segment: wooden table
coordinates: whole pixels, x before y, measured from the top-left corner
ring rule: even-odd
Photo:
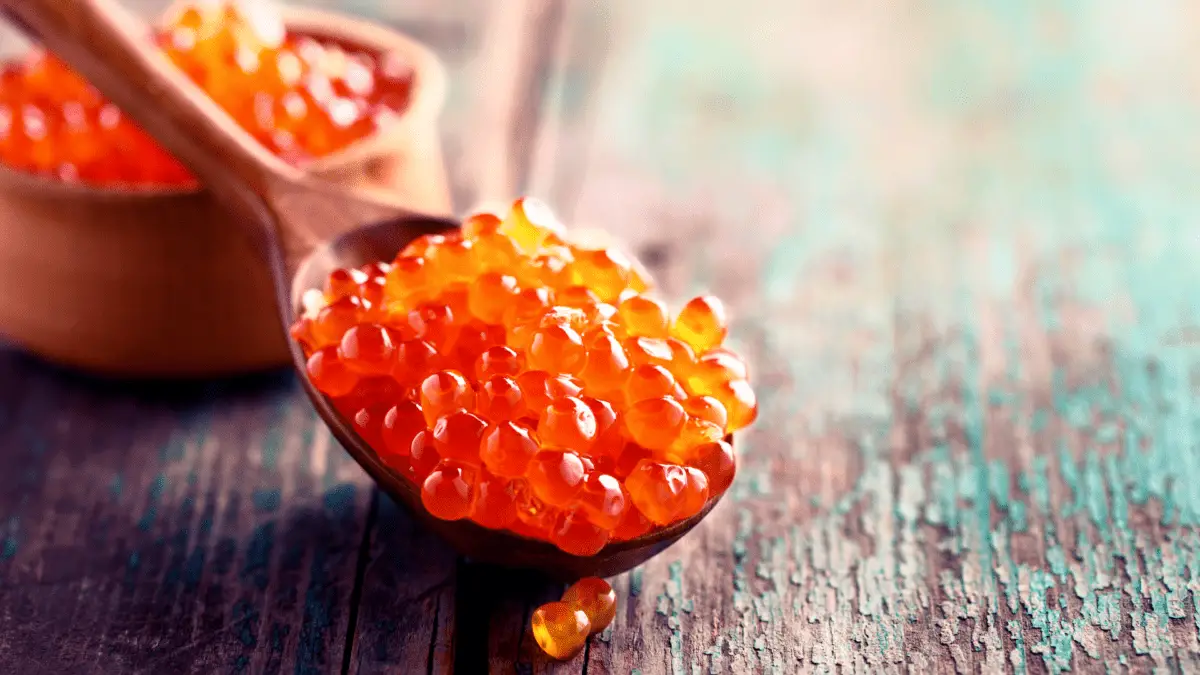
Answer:
[[[842,672],[1175,672],[1200,669],[1200,406],[1196,405],[1200,233],[1200,56],[1195,3],[1013,0],[993,3],[661,0],[652,3],[533,0],[394,3],[385,17],[435,44],[448,58],[457,83],[444,128],[460,206],[528,191],[545,196],[570,220],[614,229],[655,269],[669,298],[706,288],[728,299],[736,319],[734,340],[751,355],[761,398],[761,422],[744,438],[739,477],[731,493],[698,530],[645,566],[615,579],[621,609],[613,626],[570,663],[547,663],[527,633],[529,611],[562,587],[472,569],[415,525],[342,454],[286,374],[219,383],[131,386],[88,380],[10,351],[0,354],[0,662],[5,673],[322,673],[567,672],[571,673]],[[381,4],[362,0],[344,6],[374,16]]]

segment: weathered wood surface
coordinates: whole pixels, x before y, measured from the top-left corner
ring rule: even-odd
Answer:
[[[507,188],[545,195],[568,217],[617,230],[655,268],[672,298],[705,288],[727,297],[737,318],[734,338],[753,358],[762,402],[760,424],[746,436],[739,478],[729,499],[677,546],[616,582],[622,606],[614,626],[568,664],[546,663],[526,633],[528,610],[561,590],[540,581],[473,570],[416,527],[343,457],[285,377],[199,386],[181,395],[82,380],[8,352],[0,364],[0,665],[29,672],[452,672],[671,672],[1174,672],[1200,669],[1200,463],[1195,405],[1200,139],[1191,131],[1200,109],[1199,8],[1184,2],[758,2],[658,0],[653,3],[536,3],[524,30],[554,31],[536,65],[487,66],[517,82],[544,81],[545,89],[478,106],[507,135],[487,142],[515,153],[501,163],[471,158],[469,111],[458,109],[447,123],[462,200],[497,197]]]

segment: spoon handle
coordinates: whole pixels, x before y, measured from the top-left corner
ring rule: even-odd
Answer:
[[[298,171],[267,151],[180,71],[152,43],[146,26],[114,0],[0,0],[0,8],[25,30],[85,78],[190,168],[206,187],[249,216],[261,216],[262,198],[275,183],[297,180]]]

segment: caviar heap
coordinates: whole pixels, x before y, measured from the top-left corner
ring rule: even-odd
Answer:
[[[267,148],[289,162],[298,163],[334,152],[370,134],[400,114],[407,106],[414,76],[407,62],[396,54],[370,54],[285,31],[281,18],[260,2],[203,3],[185,6],[154,34],[163,52],[242,126]],[[184,167],[54,56],[37,50],[22,61],[0,65],[0,163],[20,171],[97,185],[195,185],[194,179]]]
[[[550,656],[560,660],[570,658],[583,647],[588,637],[605,629],[615,617],[616,599],[614,591],[606,581],[595,576],[579,580],[567,589],[560,601],[544,604],[534,612],[531,620],[533,636],[541,649]]]
[[[567,243],[566,232],[543,203],[527,197],[516,201],[506,215],[477,214],[453,234],[424,236],[410,243],[394,261],[332,271],[323,290],[310,293],[307,312],[290,329],[308,357],[308,377],[350,421],[387,466],[421,486],[426,511],[443,520],[469,518],[484,526],[551,542],[575,556],[593,555],[611,540],[627,540],[693,516],[732,484],[735,457],[726,436],[753,423],[758,409],[743,360],[722,345],[727,329],[725,312],[719,300],[705,295],[688,301],[672,319],[665,304],[649,293],[650,279],[640,267],[615,248],[587,248]]]

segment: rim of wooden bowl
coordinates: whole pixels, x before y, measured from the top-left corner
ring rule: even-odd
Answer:
[[[413,38],[380,24],[335,12],[310,8],[284,7],[279,9],[288,31],[377,53],[400,52],[413,68],[413,83],[408,107],[386,126],[344,148],[300,165],[301,169],[318,176],[363,164],[381,156],[396,146],[399,138],[414,131],[422,124],[429,125],[440,113],[446,97],[447,80],[444,65],[430,48]],[[108,187],[78,182],[68,182],[22,171],[0,164],[0,188],[16,188],[23,191],[102,201],[132,201],[191,197],[204,193],[203,187],[183,188],[157,185]],[[166,10],[165,17],[180,5],[176,4]]]

